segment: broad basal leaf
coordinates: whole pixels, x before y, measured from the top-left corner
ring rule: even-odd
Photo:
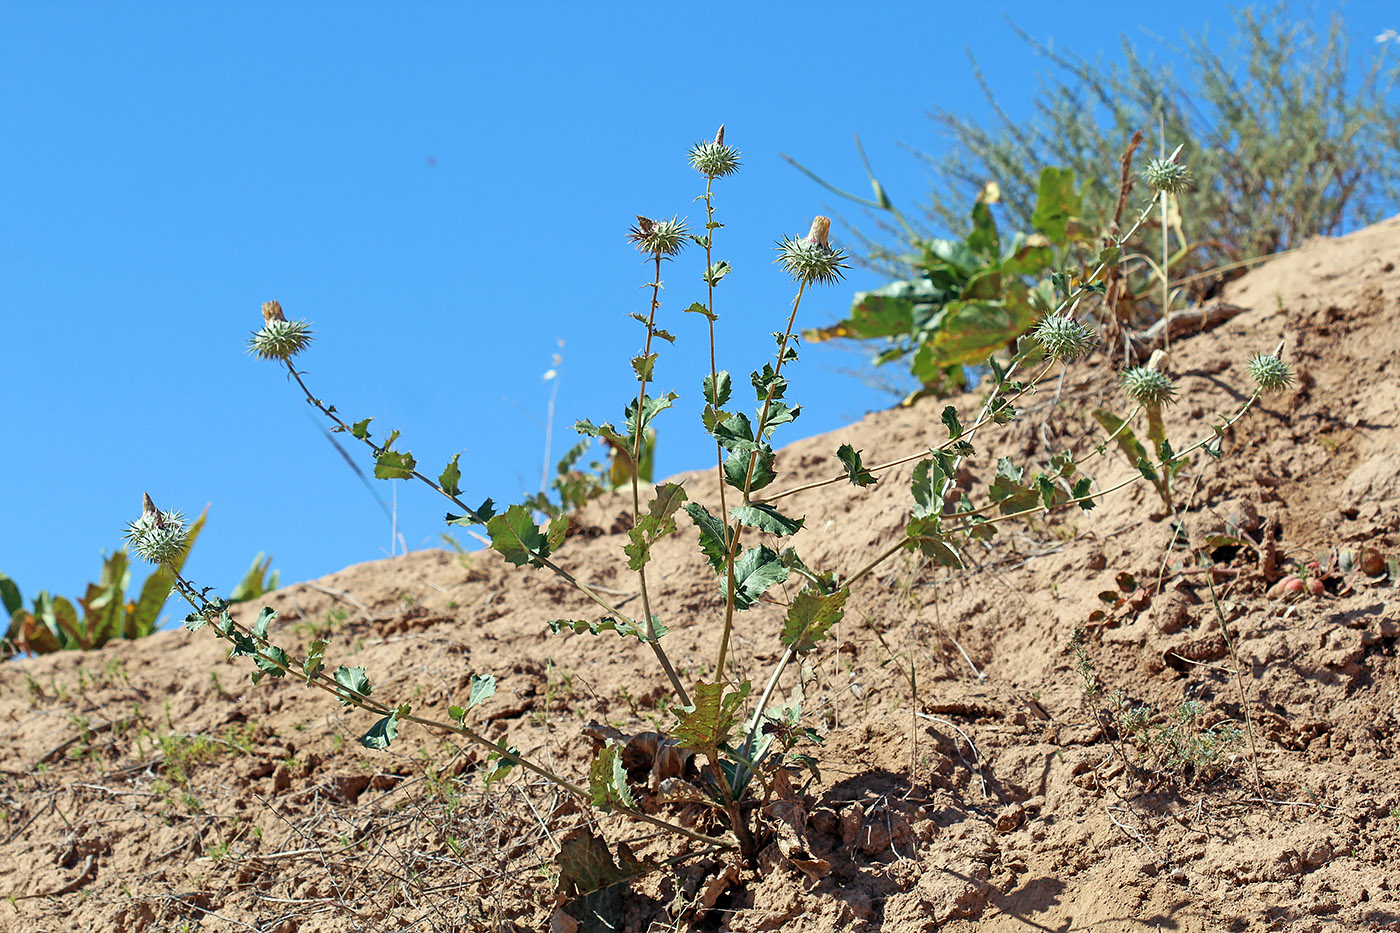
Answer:
[[[695,685],[692,695],[694,705],[690,707],[672,706],[672,711],[680,720],[672,731],[672,735],[683,748],[705,752],[713,752],[728,741],[731,733],[738,720],[735,712],[748,696],[751,686],[747,680],[736,688],[725,692],[729,687],[727,683],[708,684],[701,682]]]

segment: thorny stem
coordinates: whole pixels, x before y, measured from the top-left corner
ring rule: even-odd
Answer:
[[[298,662],[284,663],[276,656],[263,652],[260,648],[272,644],[267,639],[259,638],[246,626],[234,620],[232,625],[235,630],[259,643],[259,658],[274,665],[287,674],[301,677],[309,685],[319,688],[345,703],[377,715],[397,714],[399,720],[413,722],[429,728],[442,729],[462,736],[504,759],[585,800],[591,796],[587,788],[574,783],[488,739],[461,723],[440,721],[414,715],[410,712],[396,713],[401,708],[375,701],[343,686],[321,671],[309,677],[305,668]],[[733,849],[736,843],[716,839],[625,806],[614,804],[613,810],[662,829],[710,845]],[[168,563],[163,566],[175,578],[177,591],[200,614],[208,618],[220,611]],[[220,638],[232,640],[216,623],[213,627]]]
[[[536,554],[531,556],[609,614],[635,625],[636,621],[615,608],[591,587],[546,558]],[[343,431],[355,436],[349,425],[311,393],[298,372],[287,362],[288,371],[302,390],[307,400]],[[468,506],[458,497],[448,492],[433,480],[413,469],[410,474],[441,494],[469,514],[476,515],[475,510]],[[688,706],[689,701],[685,692],[668,661],[663,660],[663,665],[680,697]],[[361,439],[377,456],[384,452],[382,448],[366,437]],[[648,634],[655,637],[648,611],[647,628]],[[489,544],[489,539],[470,531],[477,539]]]
[[[643,360],[638,376],[640,383],[632,451],[631,485],[634,511],[633,522],[634,528],[641,519],[640,490],[640,466],[645,422],[644,411],[652,342],[661,285],[661,266],[662,256],[659,252],[654,255],[654,279],[651,285],[653,291],[647,323],[645,343],[642,356]],[[671,683],[676,695],[683,705],[691,705],[688,695],[656,635],[655,625],[650,607],[645,565],[638,570],[639,582],[647,641]]]
[[[716,680],[722,681],[732,628],[735,600],[734,564],[740,547],[742,525],[736,520],[725,560],[728,585],[724,625],[717,665]],[[770,382],[755,430],[755,444],[762,445],[772,400],[780,378],[785,359],[787,346],[806,285],[804,280],[799,285],[785,331],[779,343],[773,378]],[[750,501],[750,488],[760,451],[756,449],[750,456],[743,489],[743,502],[747,505]],[[725,520],[727,527],[728,517],[726,513]]]

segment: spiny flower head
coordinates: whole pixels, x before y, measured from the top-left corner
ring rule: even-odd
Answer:
[[[1176,397],[1176,389],[1169,377],[1156,370],[1143,366],[1130,369],[1122,374],[1121,381],[1126,392],[1135,401],[1145,406],[1160,406],[1172,403]]]
[[[1263,391],[1280,392],[1292,386],[1294,379],[1292,369],[1277,356],[1263,353],[1252,356],[1247,365],[1247,370],[1250,376]]]
[[[1169,158],[1150,160],[1141,174],[1153,188],[1159,191],[1175,194],[1191,189],[1194,185],[1194,179],[1191,171],[1188,167]]]
[[[264,302],[261,310],[265,322],[263,328],[252,335],[249,341],[248,352],[263,359],[274,359],[286,362],[309,346],[313,332],[305,320],[288,321],[285,317],[279,301]]]
[[[689,151],[689,162],[694,169],[710,179],[724,177],[737,172],[740,166],[740,154],[738,150],[724,143],[725,126],[721,124],[713,142],[696,142]]]
[[[680,252],[686,242],[687,227],[685,221],[673,216],[670,220],[653,220],[637,214],[637,223],[629,228],[628,238],[642,254],[655,257],[671,256]]]
[[[141,517],[128,525],[125,536],[132,550],[143,559],[154,564],[161,564],[178,558],[183,554],[187,545],[188,534],[182,512],[163,512],[157,509],[148,494],[143,494],[143,511]]]
[[[831,219],[820,215],[814,218],[809,234],[802,238],[785,237],[776,244],[779,255],[775,262],[781,265],[794,279],[802,284],[835,284],[843,279],[843,270],[849,267],[848,256],[843,250],[832,248],[828,242]]]
[[[1052,314],[1046,316],[1037,324],[1032,333],[1033,337],[1040,343],[1048,357],[1067,363],[1071,362],[1088,353],[1095,347],[1097,335],[1092,328],[1069,317]]]

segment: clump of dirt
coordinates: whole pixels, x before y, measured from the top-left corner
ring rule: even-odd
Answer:
[[[1248,309],[1215,328],[1175,342],[1170,363],[1182,400],[1165,413],[1171,437],[1197,437],[1247,396],[1246,357],[1283,341],[1299,383],[1224,433],[1222,460],[1197,456],[1179,477],[1174,511],[1145,483],[1100,500],[1092,512],[1003,529],[992,543],[967,548],[967,571],[933,567],[911,554],[886,564],[807,667],[805,706],[825,733],[817,776],[785,775],[762,806],[771,837],[752,865],[596,812],[518,773],[483,791],[483,751],[412,726],[384,752],[357,745],[371,719],[287,679],[254,685],[210,633],[165,632],[142,641],[0,665],[1,928],[17,930],[580,930],[578,900],[555,895],[560,850],[588,845],[595,832],[669,868],[602,895],[626,929],[951,931],[1049,929],[1301,931],[1399,929],[1400,732],[1400,600],[1384,561],[1400,553],[1400,218],[1271,260],[1230,286],[1225,300]],[[721,831],[712,812],[684,796],[689,761],[646,733],[668,729],[670,692],[646,646],[614,636],[550,635],[547,620],[595,615],[573,591],[543,571],[517,572],[492,552],[463,556],[433,551],[358,566],[269,595],[279,640],[292,650],[329,636],[328,663],[367,667],[377,695],[444,720],[476,673],[496,676],[501,690],[469,715],[477,728],[572,777],[582,774],[604,736],[636,737],[626,763],[658,812],[707,834]],[[825,485],[796,499],[809,521],[793,542],[809,565],[848,574],[902,532],[913,463],[886,472],[877,486]],[[1116,405],[1111,364],[1101,360],[1027,400],[1023,417],[968,464],[970,478],[989,479],[998,454],[1029,462],[1091,436],[1089,410]],[[708,674],[719,638],[716,582],[690,536],[658,542],[649,599],[666,610],[668,652],[690,682]],[[898,456],[941,441],[943,401],[928,400],[786,448],[777,457],[782,489],[838,475],[837,445]],[[578,516],[559,560],[622,606],[636,601],[635,581],[618,567],[631,516],[622,498],[597,500]],[[765,604],[742,616],[733,641],[735,675],[761,680],[779,656],[780,606]],[[1133,472],[1111,448],[1091,471],[1103,487]],[[679,477],[692,500],[716,500],[716,478],[702,472]],[[1290,574],[1311,582],[1291,597],[1267,595]],[[951,399],[969,421],[978,398]]]

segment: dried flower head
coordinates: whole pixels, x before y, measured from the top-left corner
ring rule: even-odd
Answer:
[[[265,323],[262,329],[253,334],[249,342],[248,352],[263,359],[276,359],[286,362],[309,346],[313,332],[305,320],[288,321],[285,317],[280,303],[276,301],[263,302],[261,310]]]
[[[803,284],[835,284],[843,279],[843,270],[849,268],[848,255],[842,250],[832,248],[829,243],[830,218],[823,216],[816,216],[808,235],[802,238],[785,238],[776,244],[780,256],[774,261],[782,266],[794,279]]]
[[[1071,362],[1089,353],[1097,343],[1097,334],[1092,328],[1069,317],[1052,314],[1042,319],[1036,326],[1032,332],[1033,337],[1040,343],[1047,356],[1066,363]]]
[[[725,144],[724,139],[725,127],[721,124],[713,142],[696,142],[689,151],[689,162],[694,169],[709,178],[720,178],[737,172],[741,165],[739,150]]]
[[[687,229],[685,221],[674,217],[668,220],[653,220],[637,214],[637,223],[629,229],[628,238],[642,254],[655,257],[670,256],[679,253],[686,243]]]
[[[1153,159],[1148,162],[1142,173],[1147,182],[1156,190],[1174,194],[1189,190],[1194,186],[1194,179],[1189,168],[1171,159]]]
[[[1292,369],[1277,356],[1268,354],[1257,354],[1247,363],[1247,369],[1250,376],[1263,391],[1280,392],[1292,387],[1294,380]]]
[[[1142,366],[1127,370],[1122,374],[1121,381],[1126,392],[1133,400],[1143,405],[1158,407],[1172,403],[1176,397],[1176,389],[1169,377],[1157,370]]]
[[[157,509],[148,494],[143,494],[143,509],[141,517],[128,525],[125,536],[131,548],[139,557],[153,564],[160,564],[179,558],[186,550],[188,533],[181,512],[163,512]]]

